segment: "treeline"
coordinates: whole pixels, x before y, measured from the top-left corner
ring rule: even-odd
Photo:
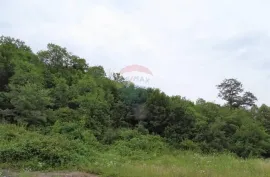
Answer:
[[[250,92],[244,92],[241,83],[235,79],[226,79],[216,88],[220,90],[219,96],[228,102],[224,105],[219,105],[199,98],[195,103],[180,96],[168,96],[158,89],[142,88],[128,82],[118,73],[114,73],[112,79],[107,77],[102,66],[89,66],[84,59],[69,52],[63,47],[53,44],[48,44],[47,49],[35,53],[22,41],[8,37],[1,36],[0,41],[0,119],[2,124],[13,124],[26,127],[29,131],[38,131],[45,135],[53,132],[60,133],[68,133],[72,139],[79,139],[83,137],[80,131],[85,130],[91,131],[98,141],[105,144],[112,144],[117,138],[117,130],[124,128],[135,129],[144,134],[152,134],[159,135],[165,139],[167,143],[176,148],[198,151],[208,153],[229,151],[241,157],[270,157],[270,107],[263,105],[259,107],[255,106],[256,97]]]

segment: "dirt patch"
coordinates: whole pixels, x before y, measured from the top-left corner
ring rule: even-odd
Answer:
[[[85,173],[77,172],[66,173],[62,172],[62,173],[57,172],[59,173],[55,172],[57,173],[37,173],[33,174],[33,176],[31,177],[97,177],[97,176]]]
[[[0,177],[5,176],[6,177],[98,177],[98,176],[86,173],[78,172],[50,172],[46,173],[40,172],[32,172],[16,173],[12,173],[5,171],[7,172],[2,173],[2,176],[0,173]]]

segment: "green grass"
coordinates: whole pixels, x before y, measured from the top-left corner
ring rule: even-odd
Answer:
[[[178,152],[178,155],[163,155],[147,160],[130,160],[126,159],[121,162],[119,159],[113,159],[104,156],[103,163],[97,163],[96,166],[91,164],[84,170],[89,170],[93,172],[97,172],[103,174],[103,176],[112,177],[112,176],[117,177],[270,177],[270,162],[260,159],[253,159],[245,160],[236,158],[231,155],[201,155],[196,153],[190,152]]]
[[[191,152],[180,152],[179,150],[178,155],[163,155],[147,160],[131,160],[127,157],[121,157],[117,155],[108,153],[103,154],[93,162],[87,162],[71,168],[71,170],[78,170],[98,174],[105,177],[270,177],[270,162],[262,159],[253,159],[245,160],[236,158],[230,155],[202,155]],[[27,172],[22,172],[20,176],[24,177],[27,176]]]

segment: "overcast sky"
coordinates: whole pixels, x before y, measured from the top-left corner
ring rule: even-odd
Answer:
[[[254,93],[259,99],[258,104],[265,103],[270,104],[270,39],[269,35],[270,29],[270,0],[264,0],[139,0],[4,0],[0,0],[0,34],[22,39],[36,51],[46,48],[47,43],[54,43],[66,47],[69,51],[86,59],[90,65],[102,65],[107,70],[120,71],[120,69],[128,65],[135,64],[143,65],[151,70],[153,75],[148,86],[159,88],[169,95],[180,95],[195,100],[200,97],[210,101],[218,102],[216,85],[226,78],[236,78],[242,82],[245,89]]]

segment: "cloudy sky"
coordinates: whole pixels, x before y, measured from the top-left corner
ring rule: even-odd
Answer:
[[[210,101],[221,102],[217,97],[218,92],[215,85],[219,84],[225,78],[236,78],[242,82],[245,89],[254,93],[259,98],[259,104],[264,103],[270,104],[270,39],[269,35],[270,29],[269,15],[270,17],[270,0],[153,0],[16,0],[0,0],[0,34],[19,38],[24,41],[36,51],[46,48],[47,43],[55,43],[67,48],[71,52],[86,59],[90,65],[102,65],[107,70],[119,71],[125,66],[135,64],[143,65],[151,70],[154,76],[150,78],[149,86],[158,88],[170,95],[180,95],[195,100],[200,97]]]

